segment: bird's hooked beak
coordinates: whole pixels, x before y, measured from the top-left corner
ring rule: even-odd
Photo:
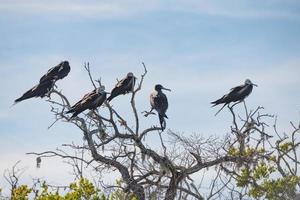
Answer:
[[[171,92],[171,89],[170,89],[163,87],[161,88],[163,89]]]
[[[252,85],[258,87],[258,85],[253,83],[252,84]]]

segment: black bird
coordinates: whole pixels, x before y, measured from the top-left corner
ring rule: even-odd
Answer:
[[[249,79],[246,79],[244,84],[236,87],[232,88],[229,93],[225,95],[219,99],[213,102],[210,103],[214,105],[211,107],[213,107],[220,104],[224,104],[222,108],[214,115],[216,115],[227,105],[232,102],[237,102],[237,101],[241,102],[242,101],[252,92],[253,86],[256,86],[257,88],[257,85],[252,83]]]
[[[14,101],[15,103],[15,104],[26,99],[28,99],[34,97],[39,97],[43,98],[45,96],[50,92],[54,85],[55,81],[51,79],[50,80],[46,80],[38,84],[26,92],[19,98]]]
[[[136,80],[136,78],[133,74],[132,72],[129,72],[126,77],[119,81],[116,85],[111,92],[111,94],[107,99],[107,101],[110,101],[117,96],[123,94],[123,95],[129,93],[129,92],[133,92]]]
[[[102,105],[106,99],[106,94],[108,94],[104,91],[105,89],[105,87],[103,86],[98,87],[100,88],[95,89],[91,92],[85,95],[84,96],[83,98],[74,105],[71,108],[67,113],[72,113],[74,114],[70,117],[72,118],[76,116],[87,109],[93,110]]]
[[[163,87],[162,85],[158,84],[156,84],[154,89],[155,89],[150,95],[150,101],[151,109],[150,113],[154,108],[156,110],[159,116],[159,119],[162,130],[164,130],[166,126],[166,123],[164,118],[168,118],[166,114],[166,112],[168,108],[168,102],[167,97],[162,91],[162,89],[169,91],[171,91],[172,90]]]
[[[48,80],[52,79],[56,81],[60,79],[62,79],[67,76],[70,71],[70,66],[68,61],[62,61],[61,63],[54,67],[53,67],[47,71],[47,73],[40,78],[40,83],[46,80]]]

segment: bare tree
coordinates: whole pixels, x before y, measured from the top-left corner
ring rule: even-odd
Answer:
[[[69,100],[62,92],[54,88],[51,92],[51,97],[48,101],[51,105],[51,111],[55,116],[56,120],[50,127],[58,121],[72,124],[80,130],[83,136],[83,144],[63,144],[64,150],[59,149],[55,151],[35,152],[28,152],[41,158],[57,156],[66,159],[73,167],[75,175],[79,178],[83,176],[84,169],[89,167],[97,174],[108,173],[117,170],[121,177],[122,185],[104,185],[108,188],[120,187],[130,196],[136,196],[138,200],[149,199],[164,199],[168,200],[179,199],[243,199],[249,195],[249,190],[255,186],[261,189],[259,180],[250,176],[242,187],[236,187],[242,176],[241,169],[254,169],[262,162],[274,162],[281,178],[291,175],[296,176],[299,162],[296,149],[299,145],[296,135],[300,127],[293,124],[294,132],[290,135],[281,136],[274,125],[276,135],[267,131],[268,125],[265,120],[274,117],[266,114],[261,114],[264,108],[260,107],[252,111],[248,111],[246,104],[244,118],[233,111],[235,104],[228,107],[233,119],[230,131],[224,138],[212,137],[203,137],[197,134],[185,136],[170,130],[162,132],[160,127],[155,125],[141,130],[140,122],[144,117],[140,118],[140,113],[137,109],[135,100],[142,88],[147,71],[146,67],[143,62],[144,72],[137,87],[132,93],[130,104],[134,118],[134,122],[127,123],[128,116],[122,116],[107,102],[100,111],[94,110],[71,119],[66,113],[71,107]],[[150,133],[157,134],[160,144],[160,148],[151,148],[147,143],[146,135]],[[206,170],[214,171],[215,175],[210,184],[196,181],[194,177],[206,176]],[[85,67],[94,88],[101,85],[101,80],[94,81],[88,63]],[[281,144],[285,143],[290,138],[287,149],[283,149]],[[74,150],[74,154],[67,153],[67,149]],[[207,187],[207,193],[203,192],[202,187]],[[103,108],[107,112],[102,112]],[[292,190],[290,195],[294,195]]]
[[[21,161],[17,161],[12,167],[11,169],[6,169],[4,172],[3,176],[5,180],[6,180],[9,185],[11,196],[13,196],[13,193],[14,191],[19,185],[20,178],[22,175],[26,170],[25,168],[19,168],[18,164],[19,165]]]

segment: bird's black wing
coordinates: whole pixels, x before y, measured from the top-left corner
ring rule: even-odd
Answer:
[[[245,85],[241,85],[233,88],[232,87],[229,93],[224,95],[220,98],[215,101],[211,102],[211,104],[215,104],[211,107],[217,106],[216,105],[224,103],[227,104],[231,102],[232,100],[236,98],[236,96],[241,89],[243,89],[243,86]]]
[[[115,97],[121,94],[124,94],[128,92],[127,90],[129,89],[127,89],[129,82],[130,84],[130,80],[127,76],[126,78],[124,78],[117,83],[111,92],[111,95],[106,99],[109,101],[110,101]]]
[[[60,65],[56,65],[58,66],[53,67],[48,70],[46,74],[43,75],[40,79],[40,83],[46,80],[53,79],[54,76],[57,75],[58,72],[61,66]]]
[[[166,95],[163,93],[158,93],[153,99],[155,107],[156,111],[157,110],[159,118],[159,121],[162,129],[163,131],[166,127],[166,123],[164,118],[168,118],[166,114],[166,113],[168,106],[168,101]]]
[[[154,103],[154,107],[157,111],[160,114],[165,117],[167,117],[166,114],[165,114],[168,108],[168,101],[166,95],[162,93],[158,94],[153,98]]]
[[[126,77],[124,78],[119,81],[118,82],[115,86],[115,88],[120,87],[124,85],[127,85],[129,81],[128,77]]]
[[[237,92],[235,100],[234,98],[233,100],[235,101],[239,101],[243,100],[252,92],[253,86],[254,85],[245,85],[243,88],[238,91]]]
[[[74,105],[71,108],[67,113],[73,113],[72,118],[76,116],[87,109],[91,108],[92,107],[94,102],[98,96],[98,95],[100,95],[95,92],[91,92],[91,93],[86,94],[83,98]]]
[[[70,71],[70,67],[68,62],[66,61],[64,61],[57,65],[58,66],[53,67],[47,71],[47,73],[40,78],[40,82],[44,82],[43,81],[52,79],[56,80],[61,79],[68,75],[68,74]]]
[[[68,61],[63,61],[65,62],[60,63],[61,66],[58,71],[56,78],[56,80],[61,79],[62,79],[67,76],[71,69]]]
[[[106,94],[108,93],[104,92],[100,94],[99,94],[95,103],[94,108],[95,109],[97,107],[101,106],[103,104],[106,99]]]
[[[228,95],[235,93],[237,93],[244,88],[245,85],[241,85],[237,86],[233,88],[232,87]]]
[[[231,89],[230,93],[228,94],[226,99],[226,103],[235,102],[243,99],[243,96],[240,94],[245,90],[246,86],[245,85],[242,85],[235,87]]]
[[[96,94],[96,90],[94,90],[91,92],[86,94],[76,103],[72,106],[70,111],[68,111],[69,113],[73,109],[75,109],[82,106],[83,104],[84,103],[91,100],[88,99],[92,99],[92,96]]]
[[[45,81],[41,83],[38,84],[29,90],[24,93],[21,97],[15,100],[15,103],[20,102],[20,101],[34,97],[43,97],[50,91],[53,86],[53,81],[51,80],[47,81]]]

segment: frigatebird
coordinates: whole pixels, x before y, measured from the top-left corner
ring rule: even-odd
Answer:
[[[46,80],[37,84],[37,85],[32,88],[26,92],[19,98],[14,101],[15,103],[15,104],[26,99],[28,99],[34,97],[39,97],[43,98],[45,96],[50,92],[54,85],[55,81],[52,79],[48,80]]]
[[[154,108],[156,110],[159,116],[159,119],[162,130],[164,130],[166,126],[166,123],[164,118],[168,118],[166,114],[166,112],[168,108],[168,102],[167,97],[162,91],[163,89],[168,91],[172,91],[171,90],[163,87],[162,85],[158,84],[156,85],[155,86],[154,90],[150,95],[150,101],[151,109],[150,113]]]
[[[70,117],[72,118],[76,116],[87,109],[93,110],[102,105],[106,99],[107,92],[106,94],[105,89],[105,87],[103,86],[98,87],[100,88],[95,89],[91,92],[85,95],[84,96],[83,98],[74,105],[71,108],[67,113],[72,113],[74,114]]]
[[[62,61],[62,62],[57,65],[58,66],[53,67],[47,71],[47,73],[45,74],[40,78],[40,82],[44,82],[43,81],[52,79],[56,81],[60,79],[62,79],[67,76],[70,71],[70,66],[68,61]]]
[[[214,105],[211,107],[213,107],[220,104],[224,104],[223,107],[214,115],[217,115],[224,107],[232,102],[239,102],[243,101],[252,91],[254,85],[255,86],[257,87],[257,85],[253,83],[248,79],[246,79],[244,84],[236,87],[232,88],[229,93],[225,95],[219,99],[210,103]]]
[[[130,92],[133,92],[136,80],[136,78],[133,74],[132,72],[129,72],[126,77],[119,81],[112,90],[111,93],[111,94],[107,99],[107,101],[110,101],[117,96],[121,95],[122,94],[126,94]]]
[[[19,98],[15,100],[13,105],[14,105],[19,102],[33,97],[40,97],[42,98],[48,94],[54,86],[55,82],[58,80],[63,78],[67,76],[70,71],[70,66],[68,61],[64,61],[62,62],[56,66],[48,70],[48,72],[40,78],[39,84],[38,84],[26,92]]]

